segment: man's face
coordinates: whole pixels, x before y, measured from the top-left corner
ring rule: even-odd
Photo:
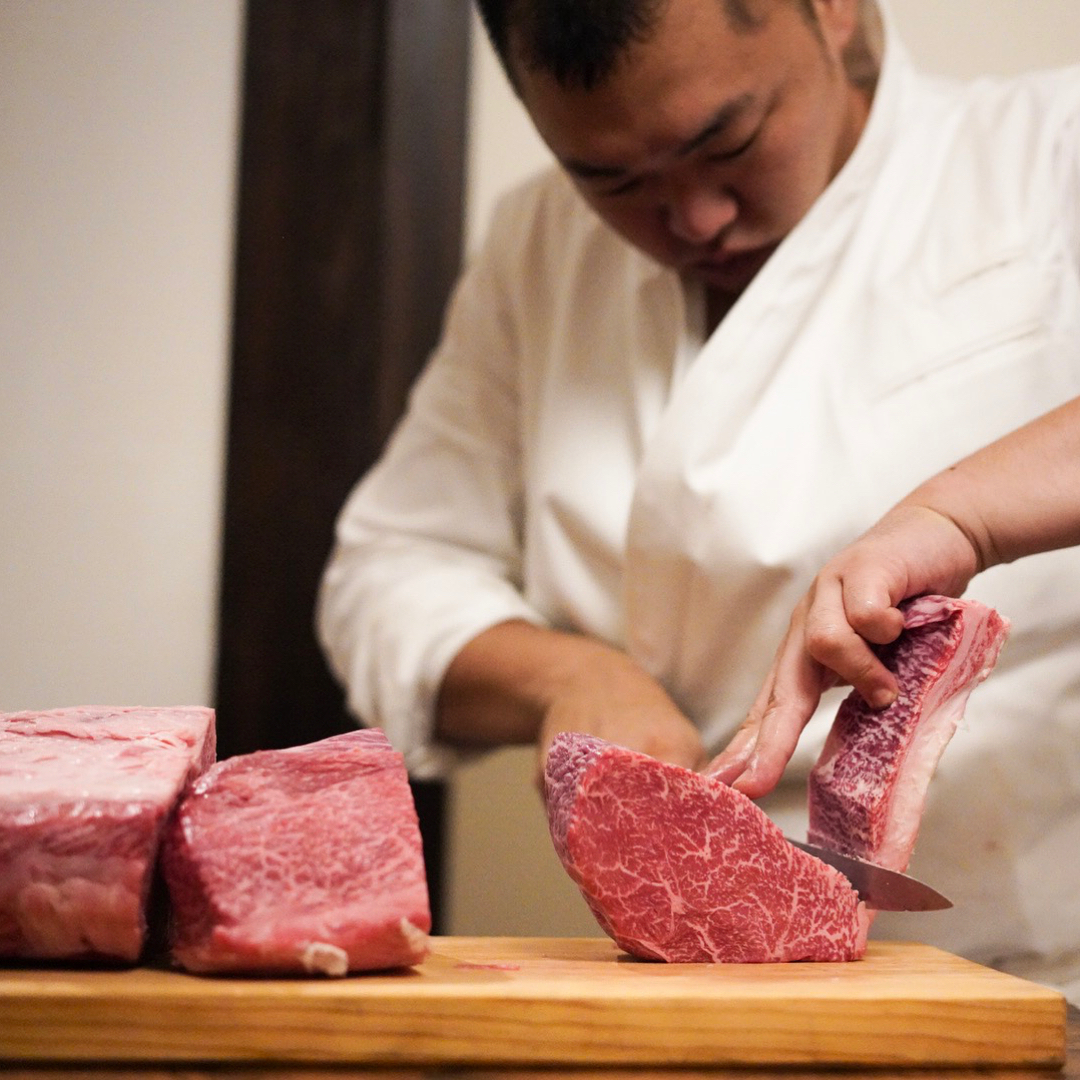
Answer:
[[[763,27],[739,33],[729,23],[721,0],[669,0],[649,41],[632,45],[602,86],[587,91],[562,89],[548,73],[518,68],[519,92],[540,134],[596,212],[630,242],[662,264],[695,277],[720,294],[737,295],[821,193],[852,151],[865,122],[869,102],[847,80],[840,57],[855,27],[857,0],[815,0],[817,27],[811,24],[800,6],[788,0],[762,0],[756,5],[768,17]]]

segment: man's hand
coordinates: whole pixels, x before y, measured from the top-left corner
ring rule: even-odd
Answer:
[[[442,740],[465,745],[495,745],[536,741],[539,778],[549,746],[559,732],[572,731],[595,735],[612,742],[691,769],[699,769],[708,761],[699,734],[660,685],[624,653],[594,639],[514,621],[496,625],[469,642],[450,664],[438,698],[437,733]]]
[[[976,553],[964,533],[949,518],[924,506],[901,504],[859,539],[827,563],[795,609],[786,634],[763,685],[742,726],[727,747],[708,766],[706,771],[754,798],[767,794],[777,783],[824,691],[835,685],[851,684],[873,708],[884,708],[894,700],[897,690],[895,680],[874,653],[870,645],[891,643],[901,632],[904,618],[896,606],[905,598],[930,592],[959,596],[978,567]]]
[[[565,685],[552,698],[543,718],[538,739],[538,767],[541,774],[548,749],[558,733],[568,731],[590,734],[670,763],[697,770],[703,767],[708,759],[697,729],[679,710],[658,683],[620,653],[611,649],[611,655],[593,659],[582,676]]]

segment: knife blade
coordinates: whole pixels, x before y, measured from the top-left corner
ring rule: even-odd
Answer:
[[[908,875],[807,843],[788,838],[792,844],[838,870],[846,877],[868,907],[883,911],[922,911],[941,910],[953,907],[952,902],[930,886]]]

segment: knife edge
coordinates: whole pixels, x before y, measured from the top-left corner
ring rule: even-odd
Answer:
[[[951,901],[927,884],[911,876],[854,857],[841,854],[809,843],[788,838],[790,843],[836,869],[846,877],[867,907],[882,911],[921,911],[944,910],[953,906]]]

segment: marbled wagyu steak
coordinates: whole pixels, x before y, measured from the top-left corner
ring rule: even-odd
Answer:
[[[146,942],[148,897],[164,824],[186,782],[213,762],[215,751],[214,712],[205,708],[77,707],[47,711],[0,714],[0,956],[49,960],[95,958],[134,963]]]
[[[415,964],[426,956],[431,922],[419,826],[403,760],[378,728],[337,735],[308,745],[242,755],[220,762],[190,786],[166,835],[161,862],[173,906],[173,957],[192,972],[250,972],[343,975],[351,971],[394,968]]]
[[[840,873],[790,844],[757,805],[722,782],[579,733],[557,736],[545,762],[545,797],[551,834],[557,854],[605,932],[632,956],[677,962],[847,961],[862,957],[873,915]],[[844,702],[809,783],[810,840],[901,871],[908,865],[931,776],[973,689],[991,671],[1007,633],[1007,622],[981,603],[925,596],[904,605],[905,631],[881,655],[901,684],[899,699],[889,709],[873,713],[854,692]]]

